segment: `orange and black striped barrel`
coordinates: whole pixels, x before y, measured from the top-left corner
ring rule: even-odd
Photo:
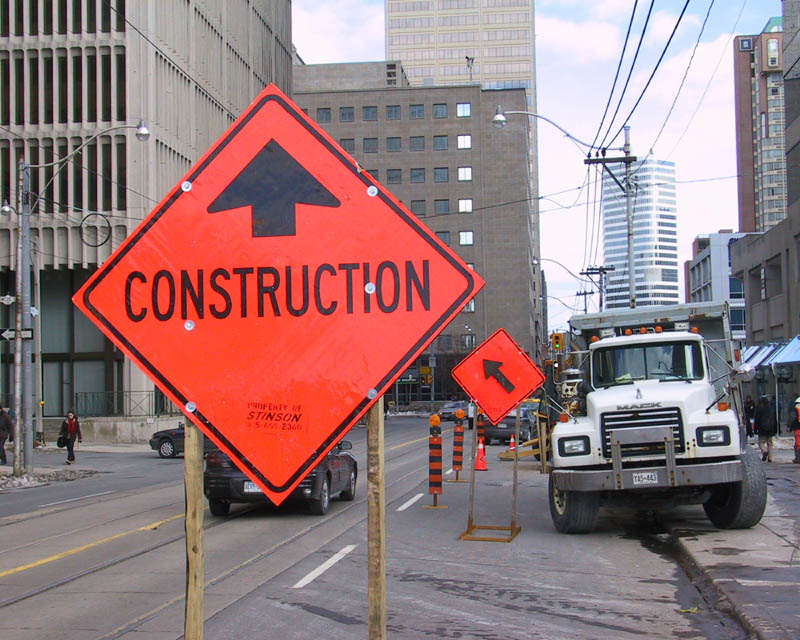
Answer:
[[[429,437],[429,494],[442,494],[442,437]]]
[[[463,450],[464,426],[460,424],[456,424],[454,428],[453,453],[452,466],[454,471],[458,471],[462,470],[463,458]]]
[[[478,413],[476,418],[477,438],[485,440],[485,432],[486,418],[484,414]]]

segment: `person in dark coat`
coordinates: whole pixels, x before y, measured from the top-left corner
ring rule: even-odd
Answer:
[[[7,464],[7,460],[5,448],[6,441],[10,436],[13,440],[13,423],[8,413],[0,406],[0,461],[3,465]]]
[[[755,411],[755,404],[751,396],[747,396],[747,398],[744,404],[744,410],[746,422],[746,433],[747,437],[753,437],[754,435],[753,423]]]
[[[771,409],[769,401],[766,396],[761,396],[755,410],[754,425],[755,432],[758,436],[758,444],[762,454],[762,461],[773,462],[773,438],[777,432],[777,422],[774,411]]]
[[[74,447],[75,441],[82,442],[82,436],[78,419],[72,411],[69,411],[60,429],[59,436],[63,436],[68,440],[66,445],[68,454],[66,464],[71,464],[75,462]]]

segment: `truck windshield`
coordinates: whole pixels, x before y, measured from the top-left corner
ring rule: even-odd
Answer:
[[[593,384],[594,388],[625,384],[631,384],[637,380],[682,381],[702,379],[704,375],[703,362],[700,343],[695,341],[683,341],[652,344],[640,344],[596,349],[593,355],[592,366]]]

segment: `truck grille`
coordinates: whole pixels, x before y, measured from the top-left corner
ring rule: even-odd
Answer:
[[[671,427],[675,444],[675,453],[681,453],[685,451],[681,413],[679,408],[665,408],[661,409],[653,409],[610,412],[601,415],[601,433],[603,441],[603,455],[607,458],[611,458],[611,447],[609,431],[616,429],[629,428],[641,428],[663,426]],[[648,455],[665,455],[663,442],[650,443],[633,445],[622,445],[621,450],[622,457],[630,457]]]

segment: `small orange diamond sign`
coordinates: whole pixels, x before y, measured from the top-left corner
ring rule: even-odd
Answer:
[[[455,367],[451,370],[454,378],[464,390],[481,408],[492,424],[497,424],[522,401],[542,385],[545,379],[542,373],[503,328],[496,331]]]
[[[484,282],[276,88],[270,85],[259,96],[74,296],[73,302],[278,505],[481,288]]]

